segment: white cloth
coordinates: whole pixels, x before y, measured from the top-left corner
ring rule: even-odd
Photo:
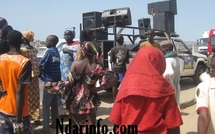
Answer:
[[[166,69],[164,73],[163,74],[164,77],[167,78],[174,88],[175,89],[175,93],[176,99],[178,106],[180,106],[180,89],[181,91],[180,82],[180,75],[181,77],[180,72],[181,70],[180,65],[180,61],[178,57],[168,57],[170,58],[166,58]]]
[[[207,134],[215,134],[215,79],[213,78],[209,78],[211,79],[208,79],[202,82],[197,86],[196,91],[196,95],[195,93],[197,104],[197,109],[196,109],[198,112],[198,109],[205,108],[205,107],[208,108],[209,112],[209,116],[210,120],[208,129]]]
[[[211,77],[208,73],[204,72],[205,73],[202,73],[199,77],[201,81],[204,81],[211,78]]]

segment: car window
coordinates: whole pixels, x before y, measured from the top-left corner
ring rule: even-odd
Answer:
[[[186,53],[187,54],[189,50],[182,42],[178,41],[174,41],[174,43],[178,53],[181,54],[185,54]]]
[[[210,44],[213,46],[215,46],[215,36],[211,36]]]

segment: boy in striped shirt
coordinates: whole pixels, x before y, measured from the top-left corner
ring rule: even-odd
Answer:
[[[45,84],[44,85],[46,85],[49,83],[57,82],[61,80],[60,63],[60,56],[56,46],[59,40],[57,36],[55,35],[49,35],[46,40],[46,46],[48,49],[45,54],[43,58],[41,59],[40,64],[41,76],[41,80],[44,81]],[[56,118],[58,118],[58,95],[54,92],[53,92],[52,88],[47,88],[44,86],[43,101],[43,128],[41,131],[41,133],[49,133],[50,131],[50,127],[55,129],[56,125]],[[50,126],[49,125],[49,118],[50,106],[51,108],[51,119],[52,121]]]

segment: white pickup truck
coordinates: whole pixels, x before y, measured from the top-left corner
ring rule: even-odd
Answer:
[[[181,78],[188,77],[194,78],[193,79],[193,81],[196,85],[201,82],[199,76],[203,73],[205,72],[207,63],[207,59],[208,59],[206,55],[194,51],[194,47],[190,48],[183,42],[184,41],[178,38],[172,37],[170,39],[174,46],[174,50],[177,51],[178,54],[180,59],[181,67]],[[156,37],[153,39],[157,42],[160,42],[168,39],[165,37]],[[136,53],[137,52],[132,52],[132,57],[130,58],[130,62],[132,60]]]
[[[207,63],[207,59],[208,59],[206,55],[196,52],[195,52],[193,48],[188,48],[188,46],[182,40],[178,38],[173,37],[169,39],[172,41],[172,42],[174,46],[174,50],[177,51],[178,55],[179,55],[181,66],[181,77],[192,77],[193,79],[194,84],[198,84],[201,82],[199,78],[200,75],[204,72],[205,72]],[[160,42],[167,39],[164,37],[155,37],[154,40],[158,42]]]

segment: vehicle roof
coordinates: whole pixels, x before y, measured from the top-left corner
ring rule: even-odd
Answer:
[[[167,38],[165,37],[154,37],[154,40],[167,40]],[[180,41],[184,41],[182,39],[174,37],[171,37],[171,40]]]

